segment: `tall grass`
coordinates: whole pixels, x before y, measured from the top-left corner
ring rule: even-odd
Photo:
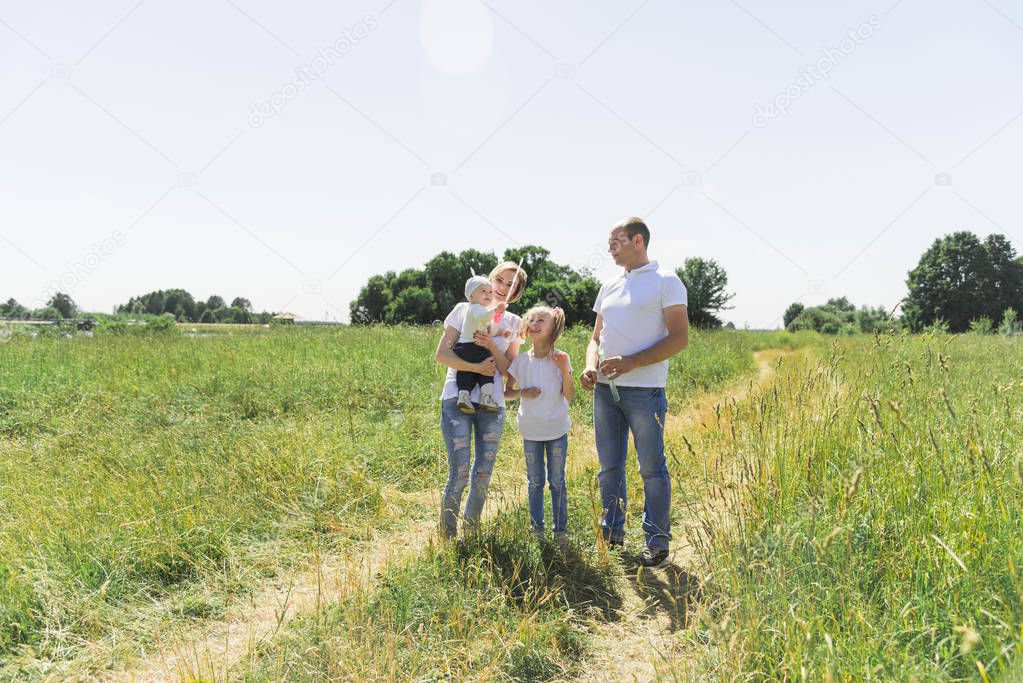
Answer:
[[[711,673],[724,680],[1010,680],[1018,676],[1023,642],[1023,488],[1023,397],[1023,347],[1015,339],[969,335],[843,339],[818,357],[806,355],[784,359],[779,382],[747,403],[729,406],[720,429],[694,448],[707,465],[703,485],[713,503],[704,507],[704,533],[693,533],[712,578],[706,589],[714,598],[703,615],[703,636],[709,642],[680,674]]]
[[[529,532],[525,509],[520,505],[487,524],[478,535],[424,552],[388,569],[375,588],[350,594],[293,623],[282,636],[236,669],[234,676],[255,681],[388,680],[562,680],[575,674],[585,654],[590,619],[615,620],[622,602],[619,562],[592,548],[600,505],[594,469],[589,469],[569,484],[569,501],[571,549],[561,554],[548,543],[538,545]],[[674,405],[683,405],[701,393],[753,370],[752,349],[775,343],[794,344],[790,335],[763,335],[724,331],[713,333],[694,332],[689,350],[673,361],[669,387]],[[569,459],[593,449],[591,397],[581,391],[572,408],[576,426],[569,440]],[[502,454],[502,466],[521,474],[525,467],[518,433],[508,430],[502,445],[511,449],[510,457]],[[581,370],[589,330],[573,329],[559,346],[571,352],[576,369]],[[639,479],[633,466],[630,477]]]
[[[14,339],[0,347],[0,653],[27,652],[32,660],[57,661],[97,649],[89,641],[146,639],[154,623],[146,618],[215,616],[231,593],[253,585],[313,546],[330,548],[356,541],[401,518],[401,508],[386,498],[388,486],[409,489],[440,480],[435,396],[441,371],[431,359],[436,335],[432,330],[281,330],[265,334],[201,338],[120,336]]]
[[[447,474],[437,400],[445,370],[432,360],[439,328],[245,329],[244,334],[128,334],[131,330],[100,330],[93,338],[16,335],[0,345],[0,658],[17,677],[39,674],[52,664],[87,659],[89,668],[111,666],[149,641],[157,623],[166,628],[191,619],[216,618],[232,599],[316,549],[333,549],[361,542],[411,519],[433,517],[435,511],[404,503],[398,492],[440,488]],[[761,338],[739,332],[695,333],[691,348],[673,363],[671,393],[677,402],[752,368],[749,352]],[[521,471],[520,444],[510,419],[497,470]],[[588,330],[571,329],[563,343],[580,371]],[[571,410],[581,428],[591,423],[589,399],[583,392]]]

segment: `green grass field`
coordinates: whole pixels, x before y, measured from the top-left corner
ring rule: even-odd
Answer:
[[[154,634],[180,632],[223,617],[232,605],[315,555],[355,551],[400,536],[407,524],[431,522],[437,513],[416,495],[442,487],[447,465],[437,422],[443,369],[432,361],[439,328],[214,329],[206,336],[97,333],[93,338],[11,336],[0,351],[0,680],[84,677],[135,665],[154,645]],[[657,661],[658,673],[681,680],[1011,680],[1019,671],[1023,638],[1023,458],[1023,347],[1015,338],[977,335],[824,339],[783,333],[695,332],[690,347],[671,364],[671,413],[683,412],[699,395],[754,376],[753,351],[788,348],[771,383],[668,436],[678,544],[693,548],[686,571],[701,584],[690,600],[677,584],[648,588],[643,600],[671,614],[670,655]],[[565,554],[531,540],[521,504],[489,521],[478,536],[458,543],[414,549],[371,585],[300,615],[234,667],[231,675],[249,680],[402,679],[553,680],[580,675],[601,633],[628,601],[627,562],[591,549],[598,496],[592,466],[570,481],[571,550]],[[494,486],[522,475],[521,442],[508,420]],[[590,396],[579,391],[570,449],[592,449]],[[630,547],[639,547],[640,479],[630,471]],[[588,331],[574,328],[563,341],[579,370]]]
[[[732,407],[726,421],[735,427],[706,433],[700,456],[736,465],[731,475],[712,468],[700,487],[724,489],[735,518],[723,524],[706,515],[712,534],[696,539],[711,577],[698,657],[680,673],[714,672],[731,680],[1019,680],[1023,638],[1023,454],[1023,347],[1017,337],[925,335],[916,337],[860,337],[786,360],[776,385],[749,402]]]
[[[437,422],[443,369],[432,360],[439,328],[282,328],[205,336],[97,333],[93,338],[15,336],[0,346],[0,658],[11,676],[39,676],[51,666],[98,671],[130,660],[155,632],[221,616],[225,606],[314,552],[356,547],[378,534],[436,513],[403,498],[402,493],[442,487],[447,463]],[[673,404],[752,369],[751,349],[775,341],[734,332],[695,335],[691,348],[671,372]],[[500,454],[500,470],[519,472],[521,444],[510,420]],[[563,344],[581,367],[587,331],[570,331]],[[571,411],[580,427],[590,424],[589,398],[582,393]]]

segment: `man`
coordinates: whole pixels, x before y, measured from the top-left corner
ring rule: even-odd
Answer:
[[[651,232],[641,219],[632,217],[614,226],[609,237],[609,251],[616,264],[625,268],[623,275],[602,285],[593,310],[598,314],[586,355],[586,367],[581,376],[582,387],[594,391],[594,427],[600,468],[599,479],[603,512],[600,531],[611,548],[623,546],[626,502],[626,462],[629,430],[633,434],[644,491],[643,527],[647,544],[639,558],[643,567],[661,566],[668,557],[670,538],[670,480],[665,460],[664,428],[667,405],[665,391],[669,358],[688,346],[687,292],[675,273],[659,270],[657,262],[647,258]]]

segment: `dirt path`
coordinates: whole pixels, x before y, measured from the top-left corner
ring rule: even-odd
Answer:
[[[622,606],[616,620],[601,622],[594,636],[593,647],[577,680],[602,682],[655,681],[668,675],[669,663],[677,664],[683,641],[678,636],[678,632],[685,627],[688,614],[688,602],[698,588],[698,581],[683,569],[697,566],[696,550],[684,542],[684,535],[677,531],[675,537],[683,541],[673,546],[671,560],[665,568],[656,570],[628,568],[621,581]],[[758,372],[756,378],[701,398],[695,406],[684,414],[669,416],[666,427],[668,434],[677,433],[703,423],[709,424],[715,420],[715,408],[731,401],[740,401],[748,395],[754,385],[765,386],[773,379],[777,359],[788,352],[777,350],[768,350],[755,353]],[[683,515],[675,525],[678,529],[698,522]]]
[[[309,612],[371,586],[376,576],[389,564],[417,554],[436,537],[436,521],[433,517],[415,521],[390,534],[383,535],[347,554],[317,558],[284,577],[270,582],[243,602],[229,608],[226,618],[193,630],[157,636],[156,649],[138,668],[107,673],[103,680],[143,683],[186,680],[227,681],[232,668],[274,637],[297,614]],[[658,647],[672,623],[664,610],[652,610],[636,591],[623,590],[628,595],[620,621],[609,624],[597,637],[597,647],[581,680],[654,680],[656,673],[650,660],[651,646]],[[774,372],[771,364],[783,351],[762,351],[754,355],[759,370],[755,381],[746,380],[720,392],[708,394],[683,415],[669,415],[667,427],[669,433],[713,418],[715,405],[745,397],[754,383],[765,384]],[[507,511],[525,499],[525,478],[523,472],[495,472],[483,518],[488,519]],[[591,433],[573,432],[573,455],[569,462],[568,478],[574,478],[597,461]],[[407,503],[416,503],[439,510],[440,490],[426,490],[398,495]],[[691,549],[681,547],[673,553],[676,565],[691,566]]]
[[[226,681],[232,668],[254,652],[259,645],[270,640],[297,614],[312,612],[324,604],[341,600],[357,591],[368,589],[387,565],[418,554],[432,541],[436,543],[436,516],[408,523],[393,533],[382,535],[348,554],[316,558],[285,577],[272,581],[244,601],[229,608],[226,619],[192,630],[158,636],[155,651],[138,668],[107,673],[102,678],[107,681],[145,683],[171,681]],[[526,479],[520,467],[510,471],[495,471],[483,515],[484,521],[504,513],[525,500]],[[579,431],[578,440],[567,474],[569,478],[576,476],[596,460],[592,436]],[[430,489],[409,493],[391,492],[402,503],[418,504],[439,511],[441,490]]]

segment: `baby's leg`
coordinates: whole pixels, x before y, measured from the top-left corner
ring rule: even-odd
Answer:
[[[477,363],[482,361],[491,355],[488,350],[472,342],[461,342],[453,345],[453,350],[459,358],[468,362]],[[458,389],[470,391],[478,385],[484,384],[484,379],[489,379],[493,383],[493,378],[470,371],[456,371],[456,382]]]

